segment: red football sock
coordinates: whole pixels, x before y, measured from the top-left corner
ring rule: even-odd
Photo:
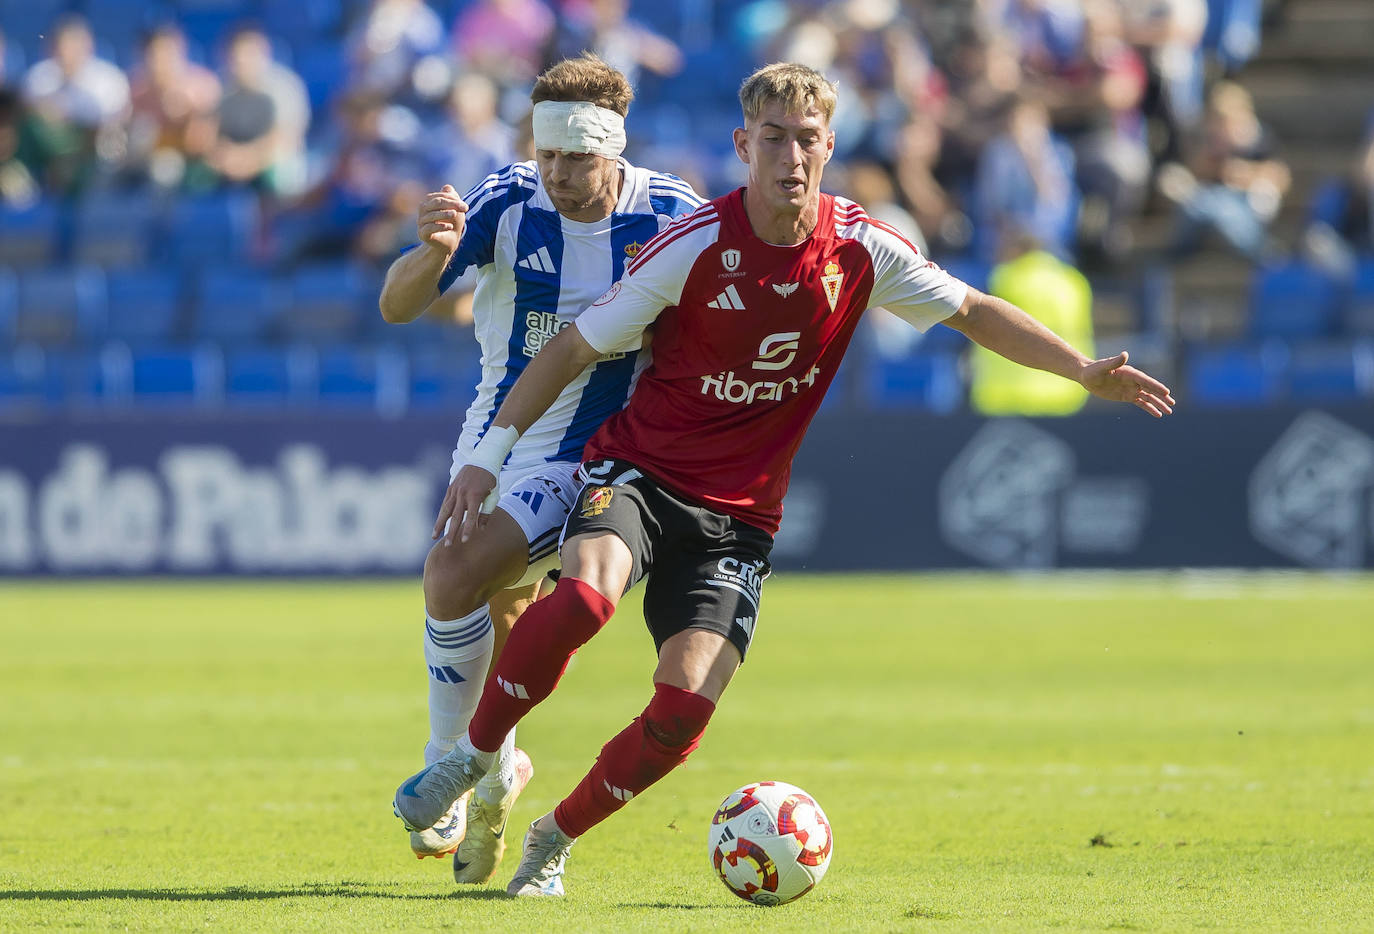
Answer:
[[[569,836],[577,837],[612,814],[682,763],[697,746],[716,705],[706,697],[663,683],[656,683],[654,696],[642,714],[605,745],[592,768],[571,794],[556,807],[554,817],[560,829]]]
[[[474,747],[483,751],[496,751],[507,734],[524,715],[553,691],[573,654],[596,634],[614,612],[614,604],[582,580],[564,576],[559,581],[553,593],[529,607],[518,619],[484,688],[482,696],[468,728],[468,737]]]

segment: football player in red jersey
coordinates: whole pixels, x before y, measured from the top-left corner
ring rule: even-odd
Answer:
[[[950,277],[886,224],[870,218],[858,204],[820,192],[823,169],[833,152],[834,87],[817,71],[792,63],[760,68],[740,89],[746,127],[734,131],[735,151],[748,166],[748,185],[681,218],[645,245],[618,284],[547,345],[523,373],[446,497],[438,520],[465,539],[484,521],[479,510],[516,438],[578,373],[603,355],[638,341],[645,326],[654,323],[653,360],[625,409],[605,421],[584,452],[583,487],[564,530],[562,575],[552,595],[529,609],[517,622],[486,686],[468,731],[448,756],[403,783],[394,803],[406,824],[423,824],[467,789],[520,717],[551,693],[573,653],[605,624],[626,589],[647,576],[643,612],[658,649],[654,696],[640,717],[606,744],[586,778],[550,813],[534,821],[525,837],[524,859],[507,891],[516,895],[562,895],[564,866],[572,841],[668,773],[694,750],[719,699],[747,652],[758,619],[760,595],[795,453],[865,309],[880,304],[923,330],[940,322],[1014,361],[1074,379],[1098,396],[1134,404],[1157,418],[1173,411],[1170,389],[1127,363],[1127,354],[1091,361],[1021,310]]]

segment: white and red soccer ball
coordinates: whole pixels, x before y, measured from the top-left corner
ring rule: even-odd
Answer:
[[[742,899],[764,906],[787,904],[810,891],[823,877],[831,859],[833,843],[829,821],[816,801],[800,788],[783,782],[765,781],[746,785],[727,796],[712,818],[708,842],[711,865],[727,888]]]

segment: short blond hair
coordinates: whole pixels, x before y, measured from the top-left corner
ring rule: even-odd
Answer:
[[[595,54],[584,52],[580,57],[563,60],[550,67],[537,78],[530,96],[532,105],[547,101],[564,102],[588,102],[616,113],[623,117],[627,116],[634,93],[626,77]]]
[[[827,123],[832,119],[837,101],[836,86],[819,72],[807,66],[795,63],[774,63],[758,69],[741,84],[739,98],[746,121],[756,120],[770,101],[776,101],[782,104],[788,113],[801,114],[813,105],[823,113]]]

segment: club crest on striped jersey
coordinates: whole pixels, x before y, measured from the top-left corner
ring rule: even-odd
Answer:
[[[840,292],[843,279],[843,274],[838,263],[831,261],[825,265],[821,281],[831,312],[835,311]]]
[[[590,489],[584,494],[583,503],[580,513],[581,518],[591,518],[601,514],[608,508],[612,500],[614,491],[611,487],[602,486]]]
[[[627,258],[633,259],[644,245],[639,242],[635,241],[628,244],[624,247],[624,253]]]

